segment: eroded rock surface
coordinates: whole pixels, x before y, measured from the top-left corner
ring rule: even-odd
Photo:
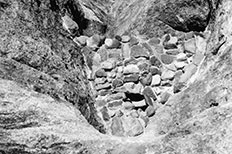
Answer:
[[[85,153],[114,154],[127,153],[131,154],[154,153],[195,153],[231,153],[231,88],[231,40],[231,1],[227,0],[217,1],[189,0],[168,1],[164,0],[158,1],[149,0],[145,1],[103,1],[67,0],[62,2],[57,0],[43,1],[19,1],[2,0],[0,4],[0,107],[0,153]],[[201,32],[187,32],[189,31],[203,31]]]

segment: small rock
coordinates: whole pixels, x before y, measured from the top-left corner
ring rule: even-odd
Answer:
[[[114,59],[118,61],[124,60],[123,59],[122,50],[120,49],[112,49],[108,50],[108,58],[110,59]]]
[[[112,120],[111,128],[112,134],[112,135],[119,136],[123,136],[124,132],[124,130],[121,119],[119,118],[121,117],[114,117]]]
[[[125,91],[129,93],[140,94],[143,88],[142,84],[138,83],[139,84],[135,84],[134,82],[128,82],[124,84]]]
[[[101,58],[100,54],[96,53],[93,54],[93,59],[92,60],[93,66],[99,67],[101,62]]]
[[[163,80],[165,81],[161,81],[161,86],[170,87],[173,85],[173,82],[169,80]]]
[[[174,72],[170,70],[164,70],[161,75],[161,79],[164,80],[170,80],[174,78],[175,72]]]
[[[197,70],[197,69],[196,65],[192,64],[187,65],[184,69],[185,73],[184,71],[184,74],[181,75],[179,82],[187,82]]]
[[[146,62],[142,62],[140,63],[139,61],[137,65],[140,71],[148,71],[150,67],[150,65]]]
[[[162,45],[158,45],[154,47],[153,47],[155,52],[159,54],[163,54],[164,52],[163,46]]]
[[[122,105],[123,101],[121,100],[115,100],[108,103],[109,110],[110,109],[116,109]]]
[[[115,61],[112,59],[108,59],[108,60],[101,63],[101,67],[106,70],[111,70],[115,68],[116,66]]]
[[[114,48],[118,48],[120,46],[120,42],[116,39],[114,39],[106,38],[105,41],[106,48],[113,49]]]
[[[127,75],[128,74],[135,74],[140,72],[140,71],[137,65],[131,64],[127,65],[124,69],[123,74]]]
[[[124,67],[121,66],[117,67],[117,73],[123,73],[123,68]]]
[[[178,48],[176,44],[163,43],[164,49],[168,50],[173,49],[177,49]]]
[[[166,53],[168,55],[178,55],[180,53],[179,49],[173,49],[171,50],[167,50]]]
[[[128,101],[124,101],[126,102],[123,102],[122,107],[123,105],[123,108],[127,110],[131,110],[135,108],[134,104]]]
[[[204,58],[204,54],[200,52],[197,52],[193,57],[193,61],[192,59],[193,64],[197,65],[198,66]]]
[[[139,42],[140,41],[136,38],[132,36],[130,39],[129,45],[132,46],[137,45]]]
[[[98,35],[96,34],[86,40],[86,45],[91,48],[95,50],[96,49],[97,49],[101,41],[101,37]]]
[[[187,59],[187,57],[185,53],[179,53],[176,57],[177,61],[186,61]]]
[[[112,92],[108,89],[104,89],[102,90],[101,90],[97,93],[101,96],[104,96],[112,94]]]
[[[106,105],[107,103],[101,96],[96,99],[96,104],[95,102],[96,107],[102,107]],[[102,98],[102,99],[101,100],[101,98]]]
[[[175,61],[174,64],[177,69],[181,69],[185,67],[187,64],[186,62],[180,61]]]
[[[124,59],[129,58],[130,58],[130,53],[131,49],[130,48],[129,43],[126,43],[122,45],[122,54]]]
[[[153,100],[151,99],[152,98],[146,95],[144,95],[145,101],[147,105],[153,106],[154,104],[153,105]]]
[[[74,21],[72,20],[73,19],[68,16],[68,15],[64,15],[62,18],[61,16],[62,22],[63,20],[62,24],[65,29],[70,33],[73,33],[70,31],[76,30],[76,32],[79,28],[78,24]]]
[[[176,82],[178,83],[175,83],[173,89],[173,93],[177,93],[181,91],[184,86],[185,88],[185,84],[180,82]]]
[[[158,73],[156,76],[155,74],[152,78],[152,81],[151,86],[156,86],[160,85],[161,81],[161,77]]]
[[[131,116],[131,117],[135,118],[139,118],[139,114],[138,114],[137,110],[132,110],[130,114]]]
[[[154,115],[156,111],[156,109],[152,106],[148,106],[145,111],[147,116],[150,117]]]
[[[145,129],[146,126],[147,127],[149,120],[150,119],[146,116],[140,116],[140,118],[138,118],[138,119]]]
[[[170,93],[166,92],[165,92],[161,94],[160,98],[160,102],[161,104],[165,104],[169,99],[171,95]]]
[[[99,69],[95,72],[95,76],[98,78],[107,77],[107,72],[106,74],[105,70],[101,69]]]
[[[152,66],[155,66],[159,68],[162,67],[162,64],[159,59],[155,56],[151,56],[150,58],[150,62]]]
[[[139,45],[136,45],[132,47],[131,50],[131,54],[130,52],[131,56],[131,57],[136,58],[142,57],[149,58],[149,54],[148,53],[143,47]]]
[[[178,38],[176,37],[171,36],[169,41],[167,42],[170,44],[177,44],[178,40]]]
[[[107,79],[102,77],[102,75],[99,79],[99,77],[95,79],[94,82],[97,86],[97,84],[102,84],[106,83]],[[99,74],[97,75],[99,76]]]
[[[115,88],[123,86],[123,81],[120,79],[117,79],[113,80],[112,84],[113,88]]]
[[[123,125],[125,129],[126,135],[131,137],[136,136],[137,136],[143,133],[143,128],[138,119],[136,118],[130,117],[132,116],[127,116],[129,117],[123,117],[122,122],[123,120]]]
[[[116,72],[114,71],[110,71],[112,72],[107,72],[107,77],[113,79],[116,77]]]
[[[118,35],[117,34],[114,38],[119,41],[121,42],[122,40],[121,36]]]
[[[98,91],[104,89],[110,89],[111,88],[111,84],[109,83],[105,83],[103,84],[99,84],[96,86],[95,87],[96,90]]]
[[[121,117],[125,114],[120,110],[119,110],[115,112],[115,116],[117,117]]]
[[[120,40],[124,43],[126,43],[130,41],[130,36],[126,35],[124,35],[120,38],[123,40]]]
[[[145,42],[141,44],[143,45],[142,46],[148,51],[150,55],[154,55],[155,53],[150,45]]]
[[[97,52],[100,56],[101,58],[101,62],[106,61],[108,57],[108,52],[104,45],[100,47],[97,51]]]
[[[145,73],[142,77],[141,75],[140,81],[143,86],[150,86],[152,82],[152,74],[150,73],[146,74]]]
[[[142,107],[146,106],[146,104],[145,100],[140,100],[142,101],[133,101],[132,104],[136,107]]]
[[[75,37],[73,40],[74,42],[81,46],[85,46],[86,44],[86,40],[89,38],[86,36],[78,36],[80,37]]]
[[[174,79],[175,82],[179,82],[180,78],[183,73],[182,70],[178,70],[175,74]]]
[[[161,87],[154,87],[152,88],[156,95],[160,95],[162,91],[160,88]]]
[[[170,64],[174,61],[174,57],[169,55],[163,54],[161,56],[161,61],[165,64]]]
[[[172,64],[165,65],[165,68],[174,72],[178,70],[177,69],[174,64],[175,63],[170,63]]]
[[[151,66],[149,71],[151,71],[149,72],[153,75],[161,75],[161,72],[158,67],[154,66]]]
[[[146,87],[146,89],[145,87],[142,93],[142,94],[150,97],[154,100],[156,100],[156,96],[153,91],[151,87]]]
[[[148,41],[148,42],[151,46],[155,46],[159,44],[160,44],[161,40],[160,42],[160,39],[156,38],[153,38]]]
[[[184,42],[184,47],[185,51],[192,53],[195,53],[196,51],[196,43],[194,38],[189,40],[188,40]]]
[[[118,100],[125,99],[126,98],[125,93],[119,92],[121,93],[116,93],[112,94],[106,98],[107,103],[108,102]]]
[[[132,74],[128,75],[124,76],[124,77],[123,81],[126,82],[138,82],[139,78],[139,75],[137,74]]]
[[[109,121],[110,120],[110,116],[109,116],[107,108],[104,106],[100,111],[102,115],[103,120],[105,121]]]

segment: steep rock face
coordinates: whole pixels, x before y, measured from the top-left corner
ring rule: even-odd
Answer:
[[[85,77],[86,73],[84,68],[83,57],[80,52],[80,48],[75,45],[71,40],[66,37],[67,33],[63,28],[61,22],[61,18],[54,3],[46,1],[43,2],[39,1],[5,1],[1,11],[1,17],[0,15],[1,24],[0,29],[1,33],[0,50],[0,77],[6,79],[12,80],[22,84],[40,93],[47,94],[57,99],[63,98],[65,99],[77,107],[86,118],[92,124],[101,131],[105,131],[98,122],[93,105],[92,95],[89,88],[88,83]]]
[[[139,1],[133,0],[135,1],[121,1],[115,2],[113,8],[114,12],[113,12],[116,19],[115,34],[121,34],[128,31],[133,31],[148,37],[161,36],[165,33],[173,31],[173,29],[186,32],[191,31],[204,31],[207,25],[209,20],[210,8],[212,2],[205,0],[199,0],[195,1],[187,0],[181,0],[175,1],[163,0],[155,1],[153,0]]]

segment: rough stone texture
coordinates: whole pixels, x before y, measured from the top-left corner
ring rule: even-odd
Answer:
[[[219,9],[212,16],[208,30],[212,32],[205,36],[207,40],[207,49],[205,53],[205,58],[190,84],[186,84],[185,89],[176,95],[171,96],[169,100],[158,108],[154,116],[150,118],[146,117],[145,112],[139,109],[139,117],[135,121],[139,122],[141,126],[136,122],[127,128],[134,128],[129,134],[135,135],[140,134],[140,136],[128,138],[118,137],[101,134],[88,123],[86,119],[99,130],[103,130],[95,112],[93,97],[86,76],[87,67],[80,49],[72,40],[69,35],[62,27],[59,14],[60,1],[15,1],[1,0],[0,5],[0,36],[0,79],[0,153],[25,153],[32,154],[79,153],[99,154],[120,153],[136,154],[153,153],[161,154],[174,153],[184,154],[189,153],[197,154],[208,153],[228,154],[232,153],[231,138],[231,116],[232,110],[231,101],[231,69],[232,61],[231,54],[232,50],[231,43],[232,2],[228,0],[222,0],[218,8],[217,1],[211,1],[213,10]],[[83,9],[77,9],[77,1],[62,1],[70,12],[75,12],[79,16],[81,11],[90,11],[86,16],[98,17],[106,21],[108,17],[104,11],[110,12],[111,6],[115,8],[124,8],[124,6],[118,7],[121,1],[79,1]],[[147,8],[154,7],[143,1],[123,1],[123,4],[128,4],[128,10],[130,10],[127,14],[122,10],[131,20],[117,20],[115,26],[124,31],[127,22],[140,23],[132,16],[143,15],[142,9],[146,12]],[[113,134],[126,135],[120,118],[124,116],[119,110],[114,116]],[[153,36],[155,32],[162,34],[160,30],[147,26],[142,33]],[[199,13],[198,6],[203,6],[197,1],[190,1],[197,6],[189,9],[185,15],[195,10]],[[123,17],[119,9],[114,9],[120,12],[115,13],[116,18]],[[95,34],[97,27],[94,32],[90,30],[88,34]],[[155,1],[162,5],[166,1]],[[146,24],[144,20],[150,20],[145,16],[142,23]],[[81,28],[83,34],[88,32]],[[82,17],[78,23],[84,22]],[[150,25],[156,25],[152,20]],[[118,26],[117,22],[125,26]],[[223,36],[227,39],[223,43]],[[167,13],[173,20],[176,19]],[[138,25],[131,24],[139,29]],[[171,10],[172,7],[163,10]],[[133,26],[129,26],[133,32]],[[149,14],[155,16],[154,12]],[[97,22],[89,23],[91,25]]]

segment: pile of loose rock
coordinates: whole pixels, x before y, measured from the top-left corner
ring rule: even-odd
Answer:
[[[204,43],[202,43],[203,38],[190,33],[179,36],[173,36],[167,34],[161,38],[154,38],[147,40],[143,40],[130,35],[119,36],[115,36],[115,38],[107,38],[97,35],[90,37],[82,36],[74,38],[74,42],[83,47],[82,51],[85,56],[85,60],[88,66],[88,76],[96,96],[96,108],[109,133],[118,136],[136,136],[142,133],[149,122],[149,118],[153,116],[158,108],[167,102],[171,95],[179,92],[185,87],[187,82],[195,73],[204,56]],[[199,46],[199,41],[196,39],[200,39],[201,44]]]

